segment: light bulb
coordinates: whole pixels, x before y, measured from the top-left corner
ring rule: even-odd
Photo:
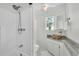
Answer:
[[[48,7],[48,5],[47,4],[43,4],[42,6],[42,10],[45,11],[47,11]]]

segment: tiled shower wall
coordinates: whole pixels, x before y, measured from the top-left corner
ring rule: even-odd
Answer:
[[[0,55],[18,55],[22,54],[25,55],[32,55],[32,7],[29,7],[25,9],[25,10],[21,12],[22,24],[22,28],[25,28],[25,31],[22,32],[22,34],[18,34],[18,22],[19,18],[17,17],[19,17],[17,12],[15,11],[17,10],[12,11],[12,5],[8,4],[0,4]],[[19,48],[19,45],[23,45],[23,47]]]

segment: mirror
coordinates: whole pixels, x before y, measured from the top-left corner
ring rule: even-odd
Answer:
[[[46,23],[46,27],[47,35],[51,35],[56,34],[65,35],[65,29],[66,31],[65,27],[66,28],[65,26],[67,25],[65,21],[65,15],[66,14],[62,13],[56,16],[51,16],[45,17]]]

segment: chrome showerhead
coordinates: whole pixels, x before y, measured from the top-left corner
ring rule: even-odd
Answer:
[[[17,10],[22,6],[13,5],[11,6],[16,10]]]

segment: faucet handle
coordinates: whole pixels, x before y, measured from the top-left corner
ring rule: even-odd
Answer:
[[[25,31],[25,28],[22,28],[22,31]]]
[[[24,29],[26,28],[19,28],[18,31],[22,31],[21,32],[26,30]]]
[[[23,46],[23,44],[21,44],[20,43],[19,48],[22,48]]]

